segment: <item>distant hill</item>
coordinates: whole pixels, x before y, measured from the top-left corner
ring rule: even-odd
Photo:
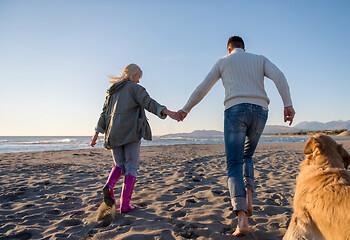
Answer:
[[[325,123],[315,121],[309,122],[305,121],[295,125],[294,127],[291,127],[279,125],[266,125],[263,134],[288,133],[294,133],[300,131],[314,131],[333,130],[350,129],[350,121],[343,121],[333,121]],[[212,130],[196,130],[190,133],[180,133],[163,135],[162,137],[193,137],[214,136],[223,136],[224,133],[222,131]]]
[[[220,131],[214,130],[196,130],[190,133],[180,133],[172,134],[162,135],[162,137],[194,137],[211,136],[223,136],[224,133]]]
[[[333,121],[325,123],[317,122],[318,121],[306,122],[308,121],[301,122],[298,124],[293,127],[304,131],[309,131],[328,130],[333,130],[350,129],[350,120],[346,121],[338,120],[340,121]]]
[[[225,132],[213,130],[197,130],[190,133],[180,133],[163,135],[160,137],[168,137],[166,138],[172,137],[170,138],[177,137],[198,137],[209,136],[213,137],[217,136],[219,137],[223,137],[224,133]],[[292,133],[300,131],[300,129],[295,129],[295,128],[277,125],[266,125],[265,129],[263,134],[282,133]]]
[[[282,133],[294,133],[299,131],[301,130],[294,127],[291,127],[279,125],[266,125],[264,130],[263,134],[267,134]]]

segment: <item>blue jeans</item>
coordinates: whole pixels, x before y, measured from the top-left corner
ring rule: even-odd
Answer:
[[[120,168],[124,171],[126,175],[130,174],[136,177],[139,164],[140,149],[141,141],[137,141],[135,142],[128,143],[126,144],[118,147],[112,148],[112,156],[116,166]]]
[[[224,128],[225,145],[227,165],[228,183],[232,206],[234,211],[241,210],[247,211],[246,194],[245,188],[254,191],[254,173],[252,157],[258,144],[258,142],[263,131],[268,117],[268,111],[261,106],[244,103],[233,106],[225,111]]]

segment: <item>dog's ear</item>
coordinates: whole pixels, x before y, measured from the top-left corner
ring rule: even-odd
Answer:
[[[320,143],[316,138],[312,137],[307,141],[307,142],[304,148],[304,154],[312,154],[315,150],[317,148],[321,149],[321,145]]]
[[[337,148],[337,150],[341,157],[342,157],[345,169],[347,169],[350,163],[350,156],[348,152],[343,148],[342,144],[339,144]]]

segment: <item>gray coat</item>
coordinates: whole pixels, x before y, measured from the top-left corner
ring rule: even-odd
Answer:
[[[104,147],[108,149],[126,144],[132,142],[137,141],[143,138],[146,140],[152,140],[152,136],[151,129],[145,114],[145,109],[163,119],[167,117],[160,112],[166,107],[161,105],[151,98],[143,86],[129,80],[123,80],[125,81],[118,82],[114,84],[107,90],[107,94],[103,109],[95,129],[97,131],[105,134],[104,139]]]

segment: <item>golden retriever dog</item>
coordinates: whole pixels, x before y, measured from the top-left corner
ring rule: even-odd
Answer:
[[[304,150],[306,158],[300,166],[300,171],[296,179],[296,187],[293,205],[294,211],[291,221],[283,240],[350,240],[350,174],[347,170],[350,160],[350,156],[346,150],[340,145],[335,142],[331,137],[318,134],[309,139],[306,144]]]

